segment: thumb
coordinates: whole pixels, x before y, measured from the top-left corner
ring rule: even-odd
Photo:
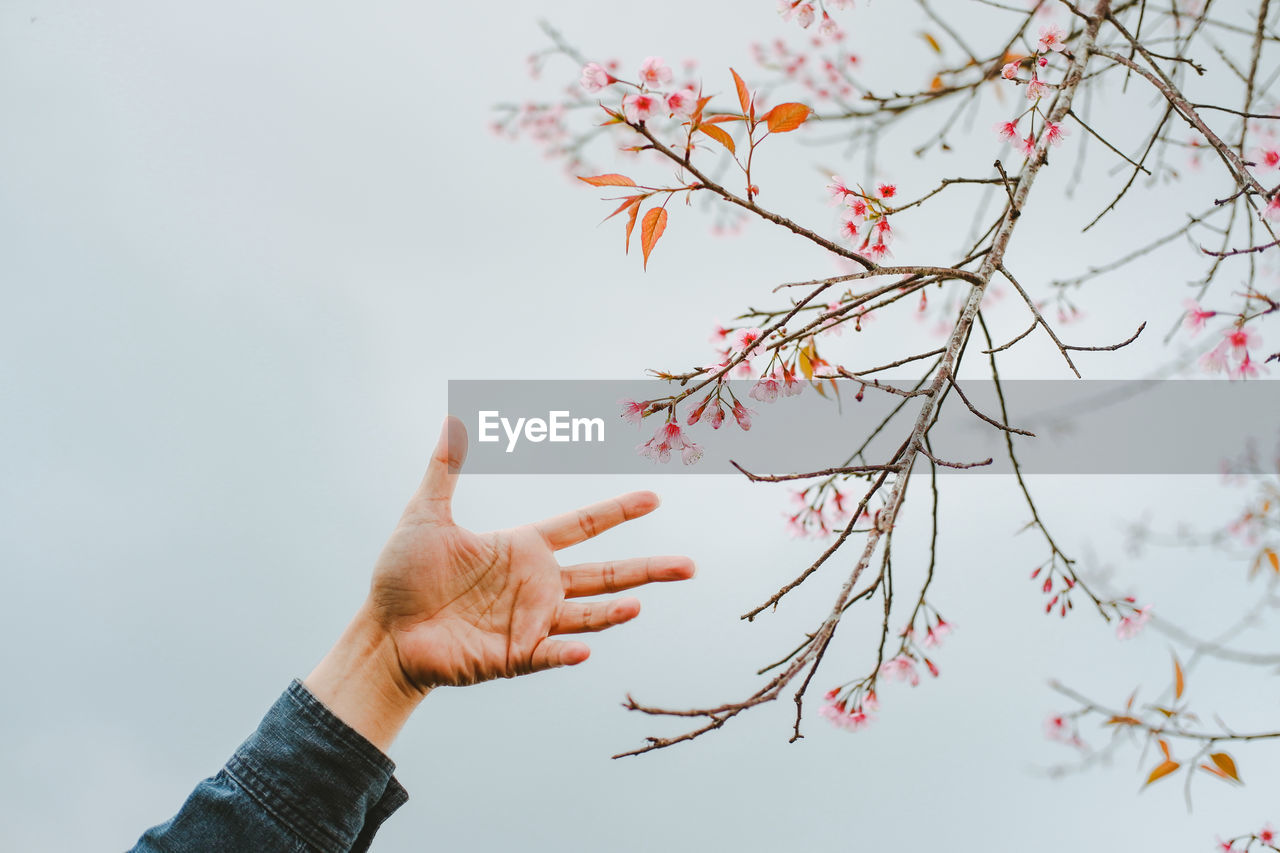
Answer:
[[[428,467],[414,500],[420,513],[442,522],[452,522],[451,502],[461,468],[467,453],[468,439],[466,430],[461,420],[449,415],[445,420],[437,444],[429,462]]]

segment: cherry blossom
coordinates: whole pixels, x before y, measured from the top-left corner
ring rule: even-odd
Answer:
[[[771,403],[777,400],[780,390],[779,382],[775,372],[766,376],[762,376],[748,394],[749,397],[763,403]]]
[[[1031,101],[1037,100],[1044,96],[1048,90],[1048,85],[1046,84],[1033,74],[1032,78],[1027,85],[1026,98]]]
[[[1061,124],[1050,122],[1045,122],[1045,134],[1048,140],[1049,144],[1054,145],[1060,144],[1068,132]]]
[[[919,685],[919,675],[916,669],[914,660],[905,653],[898,655],[890,660],[883,663],[880,669],[880,674],[893,679],[909,682],[913,687]]]
[[[640,78],[643,84],[649,87],[658,88],[670,84],[673,79],[673,72],[663,61],[661,57],[651,56],[643,60],[640,69]]]
[[[839,39],[843,34],[836,22],[832,19],[828,13],[824,11],[819,26],[819,33],[823,36],[833,39]]]
[[[877,192],[882,199],[886,199],[894,197],[897,191],[895,184],[879,184]]]
[[[600,65],[594,62],[588,62],[583,68],[581,74],[581,86],[589,92],[596,92],[615,82],[615,78],[611,75]]]
[[[681,118],[690,118],[696,106],[696,94],[690,89],[680,89],[666,95],[666,107],[674,115]]]
[[[1137,635],[1150,619],[1150,613],[1151,605],[1146,605],[1121,619],[1116,631],[1117,637],[1121,639],[1128,639]]]
[[[878,242],[869,246],[865,251],[868,256],[874,260],[879,261],[883,260],[891,255],[887,245],[883,242]]]
[[[646,404],[637,402],[633,400],[624,398],[617,401],[623,406],[621,416],[627,423],[638,425],[641,423],[643,412]]]
[[[659,114],[665,104],[660,96],[652,93],[645,92],[629,93],[623,100],[623,110],[627,120],[633,124],[645,121]]]
[[[1275,832],[1270,823],[1268,823],[1258,832],[1257,836],[1258,840],[1266,844],[1274,845],[1276,838]]]
[[[856,219],[846,219],[841,223],[840,235],[851,242],[855,242],[860,235],[858,223]]]
[[[851,191],[840,176],[832,175],[831,182],[825,187],[830,197],[830,203],[833,205],[839,204],[844,201]]]
[[[1186,326],[1195,334],[1204,328],[1206,320],[1216,315],[1217,312],[1203,309],[1197,301],[1193,299],[1188,299],[1184,303],[1187,312],[1185,322]]]
[[[795,18],[797,23],[803,28],[807,28],[813,24],[816,14],[814,6],[811,3],[805,2],[795,8]]]
[[[762,337],[762,330],[758,328],[749,328],[739,330],[735,333],[734,340],[734,345],[737,350],[744,351],[756,343]]]
[[[732,409],[732,413],[735,420],[739,426],[743,431],[749,431],[751,427],[751,417],[754,413],[753,410],[749,409],[739,401],[735,400]]]
[[[638,453],[655,461],[664,463],[670,460],[673,449],[681,451],[684,464],[688,465],[697,461],[703,455],[700,446],[688,440],[677,421],[669,420],[658,428],[653,437],[636,448]]]
[[[1229,368],[1229,376],[1234,379],[1246,379],[1257,378],[1260,374],[1262,369],[1258,363],[1253,361],[1247,351],[1241,361]]]
[[[854,219],[861,220],[867,216],[869,209],[865,200],[859,196],[851,194],[846,197],[844,201],[846,216]]]
[[[1237,356],[1247,355],[1248,348],[1260,346],[1261,339],[1256,330],[1248,326],[1233,326],[1223,332],[1226,342],[1232,349]]]
[[[1253,158],[1262,168],[1269,169],[1280,168],[1280,147],[1265,149],[1260,150]]]
[[[1051,51],[1062,52],[1066,49],[1062,40],[1066,35],[1059,27],[1050,25],[1041,28],[1038,42],[1040,51]]]
[[[1005,64],[1002,68],[1001,74],[1004,79],[1014,80],[1017,79],[1021,63],[1020,59]]]
[[[1014,144],[1014,148],[1028,158],[1033,154],[1035,150],[1036,140],[1034,136],[1029,135],[1024,138],[1017,140]]]
[[[995,126],[996,131],[1002,140],[1010,140],[1019,137],[1018,121],[1005,121],[1003,122],[998,122]]]
[[[1271,196],[1268,205],[1262,214],[1262,218],[1273,220],[1280,220],[1280,191]]]

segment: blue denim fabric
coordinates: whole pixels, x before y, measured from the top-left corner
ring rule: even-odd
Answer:
[[[385,754],[329,711],[296,679],[265,715],[259,727],[239,748],[218,775],[200,782],[174,818],[147,831],[130,853],[151,853],[155,851],[317,851],[327,853],[367,850],[380,824],[409,799],[406,791],[393,776],[394,764]]]

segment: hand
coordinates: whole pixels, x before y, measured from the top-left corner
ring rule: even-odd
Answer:
[[[588,602],[569,600],[620,591],[656,581],[684,580],[694,576],[694,564],[686,557],[652,557],[560,567],[554,553],[656,509],[659,500],[652,492],[634,492],[536,523],[479,535],[454,524],[450,503],[466,450],[466,431],[460,421],[449,418],[422,482],[375,565],[369,598],[340,642],[305,683],[334,712],[383,748],[428,691],[439,685],[461,685],[583,662],[591,653],[584,642],[552,639],[556,635],[598,631],[635,618],[641,608],[635,598]]]

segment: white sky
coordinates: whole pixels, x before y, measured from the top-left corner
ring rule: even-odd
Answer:
[[[550,94],[557,86],[525,78],[525,55],[544,44],[534,21],[548,17],[591,56],[701,58],[710,88],[727,91],[727,64],[749,69],[748,41],[798,33],[775,18],[770,0],[629,4],[222,3],[215,5],[9,1],[0,14],[0,285],[0,661],[6,680],[0,708],[0,847],[22,851],[126,847],[147,827],[170,816],[197,780],[215,772],[291,678],[309,672],[359,603],[372,561],[417,479],[444,412],[448,378],[633,378],[649,367],[683,368],[707,358],[706,332],[783,281],[829,274],[829,261],[761,223],[736,240],[712,241],[705,212],[679,208],[645,275],[593,189],[571,184],[530,146],[491,135],[492,103]],[[607,757],[667,728],[620,710],[626,691],[655,704],[691,705],[745,696],[762,665],[823,614],[848,557],[752,626],[736,619],[812,559],[817,544],[786,540],[780,516],[786,496],[727,478],[464,478],[456,516],[479,529],[514,524],[627,489],[653,487],[665,497],[659,513],[581,548],[580,558],[687,552],[701,565],[696,582],[644,591],[639,621],[592,640],[594,658],[580,669],[432,695],[392,752],[412,801],[385,825],[375,850],[691,849],[1208,850],[1214,838],[1277,820],[1275,747],[1236,749],[1246,789],[1201,781],[1191,815],[1172,783],[1137,794],[1143,774],[1131,749],[1113,765],[1054,782],[1036,771],[1069,755],[1042,739],[1043,717],[1064,705],[1044,685],[1055,676],[1109,703],[1164,682],[1169,647],[1154,633],[1124,644],[1087,611],[1048,624],[1026,574],[1042,557],[1009,480],[948,478],[943,498],[943,569],[931,598],[959,628],[938,656],[944,675],[915,689],[887,689],[876,726],[852,736],[811,717],[805,741],[789,746],[790,700],[751,714],[695,744],[617,763]],[[1206,479],[1038,477],[1033,485],[1069,552],[1096,553],[1160,611],[1209,633],[1249,600],[1240,564],[1179,550],[1134,562],[1120,548],[1123,524],[1142,516],[1208,522],[1229,517],[1245,494]],[[1178,222],[1187,188],[1165,187],[1125,202],[1131,217],[1075,238],[1110,185],[1050,214],[1030,213],[1010,257],[1034,287]],[[1122,356],[1090,358],[1087,375],[1138,376],[1172,356],[1158,341],[1178,314],[1186,256],[1161,258],[1080,293],[1088,342],[1112,342],[1149,318],[1155,331]],[[764,176],[767,203],[829,228],[815,158],[853,178],[861,163],[775,138]],[[912,86],[928,55],[885,36],[903,6],[882,2],[848,16],[856,51]],[[1250,683],[1242,704],[1234,670],[1192,678],[1193,696],[1243,729],[1275,726],[1275,679]],[[904,228],[900,259],[937,260],[968,233],[965,195]],[[810,697],[865,667],[866,624],[849,624]],[[886,151],[893,176],[908,193],[959,167]],[[901,560],[906,579],[918,574],[927,519],[922,503],[903,518]],[[1063,376],[1050,347],[1031,341],[1010,375]],[[974,145],[950,155],[980,171],[995,155],[987,105]],[[1135,102],[1114,97],[1097,108],[1123,134]],[[1008,301],[999,328],[1019,332],[1027,322]],[[1251,642],[1274,650],[1278,632],[1262,627]],[[1051,199],[1066,162],[1035,191]],[[576,69],[560,62],[546,70],[571,83]]]

